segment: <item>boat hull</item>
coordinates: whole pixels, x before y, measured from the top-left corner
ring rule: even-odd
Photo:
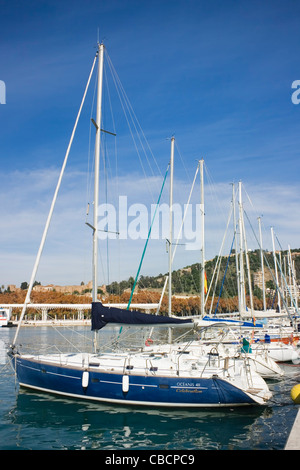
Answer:
[[[270,357],[275,361],[284,363],[296,361],[299,359],[299,349],[298,349],[292,345],[286,344],[282,342],[273,342],[265,345],[266,349]],[[260,345],[257,343],[252,346],[253,351],[260,350]]]
[[[14,361],[17,375],[20,386],[55,394],[88,400],[132,405],[168,407],[220,407],[253,405],[258,404],[252,396],[224,379],[217,377],[206,378],[198,377],[177,377],[134,375],[103,372],[90,369],[56,365],[34,360],[26,359],[21,356],[16,356]]]

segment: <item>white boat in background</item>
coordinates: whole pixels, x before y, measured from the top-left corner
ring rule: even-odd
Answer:
[[[7,308],[0,308],[0,327],[4,327],[8,326],[10,319],[10,310]]]
[[[275,342],[263,343],[253,343],[251,346],[253,352],[259,352],[263,346],[268,353],[270,358],[277,362],[287,363],[288,362],[298,363],[300,356],[300,352],[296,345],[291,344],[287,344],[279,341],[273,341]]]
[[[225,324],[217,324],[206,327],[197,329],[194,337],[198,336],[197,339],[192,339],[189,341],[183,341],[180,337],[171,344],[160,344],[150,338],[147,339],[145,350],[149,351],[164,353],[176,352],[178,354],[184,354],[196,357],[206,357],[210,364],[214,363],[219,365],[225,361],[232,366],[238,362],[245,360],[252,369],[266,379],[271,379],[283,377],[284,372],[274,359],[271,356],[268,349],[265,345],[261,345],[253,350],[249,342],[243,338],[239,329],[235,329]],[[187,331],[186,336],[190,333]]]

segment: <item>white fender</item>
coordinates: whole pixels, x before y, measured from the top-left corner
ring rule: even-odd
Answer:
[[[82,386],[83,388],[87,388],[89,381],[89,373],[88,371],[84,371],[82,377]]]
[[[122,378],[122,391],[125,393],[129,391],[129,377],[128,375],[124,375]]]

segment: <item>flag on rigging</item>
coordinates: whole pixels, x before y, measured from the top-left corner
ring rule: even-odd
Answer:
[[[207,279],[206,272],[204,272],[204,293],[207,294]]]

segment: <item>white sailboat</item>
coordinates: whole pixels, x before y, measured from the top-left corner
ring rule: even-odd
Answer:
[[[10,318],[10,310],[7,308],[0,308],[0,327],[4,327],[8,326]]]
[[[220,360],[230,361],[235,364],[237,360],[247,360],[253,369],[265,377],[270,378],[282,377],[283,371],[271,356],[267,350],[267,345],[258,347],[253,350],[249,347],[247,351],[243,348],[243,337],[248,336],[253,337],[255,330],[263,329],[263,325],[256,322],[253,318],[253,305],[251,304],[252,317],[245,320],[240,318],[232,319],[221,319],[216,316],[209,316],[205,315],[205,246],[205,233],[204,224],[205,220],[204,197],[204,161],[202,158],[198,164],[197,170],[200,169],[201,202],[200,206],[202,223],[201,237],[202,241],[201,250],[201,266],[200,281],[201,289],[200,298],[201,302],[200,315],[184,317],[192,319],[200,331],[201,337],[201,330],[206,331],[209,325],[212,337],[209,342],[199,338],[188,343],[177,342],[164,346],[163,351],[177,350],[192,351],[193,355],[210,357],[212,347]],[[240,308],[246,311],[245,304],[243,268],[238,271],[243,276],[237,286],[243,286],[240,291],[239,298],[241,299]],[[172,316],[171,311],[171,283],[169,283],[169,315]],[[243,233],[243,220],[240,214],[239,220],[240,224],[240,232]],[[221,328],[226,334],[222,333],[222,341],[218,336]],[[161,350],[162,346],[158,344],[153,350]],[[241,234],[240,243],[243,247],[243,238]],[[172,256],[171,257],[169,272],[171,272]],[[169,188],[173,188],[172,182]],[[243,259],[239,260],[243,265]],[[170,240],[173,234],[170,233]],[[170,199],[172,202],[172,195]]]
[[[299,352],[297,348],[299,337],[296,330],[291,324],[291,320],[287,314],[266,311],[266,305],[263,278],[263,297],[264,307],[263,311],[256,311],[253,307],[252,293],[250,275],[250,269],[245,229],[243,215],[244,210],[242,202],[241,181],[239,184],[239,213],[240,247],[239,264],[238,273],[239,311],[236,318],[242,318],[246,321],[254,321],[256,327],[253,330],[251,337],[251,347],[252,353],[256,355],[266,349],[270,358],[277,362],[293,362],[299,360]],[[245,293],[245,280],[243,254],[246,258],[248,278],[250,304],[250,308],[246,308]],[[261,265],[262,271],[264,274],[264,259],[262,247],[262,240],[260,218],[258,218],[259,222],[259,243],[261,254]],[[271,229],[273,245],[273,253],[275,265],[275,276],[274,281],[277,286],[279,286],[278,272],[275,254],[274,239],[273,232]],[[258,328],[259,323],[261,327]]]

